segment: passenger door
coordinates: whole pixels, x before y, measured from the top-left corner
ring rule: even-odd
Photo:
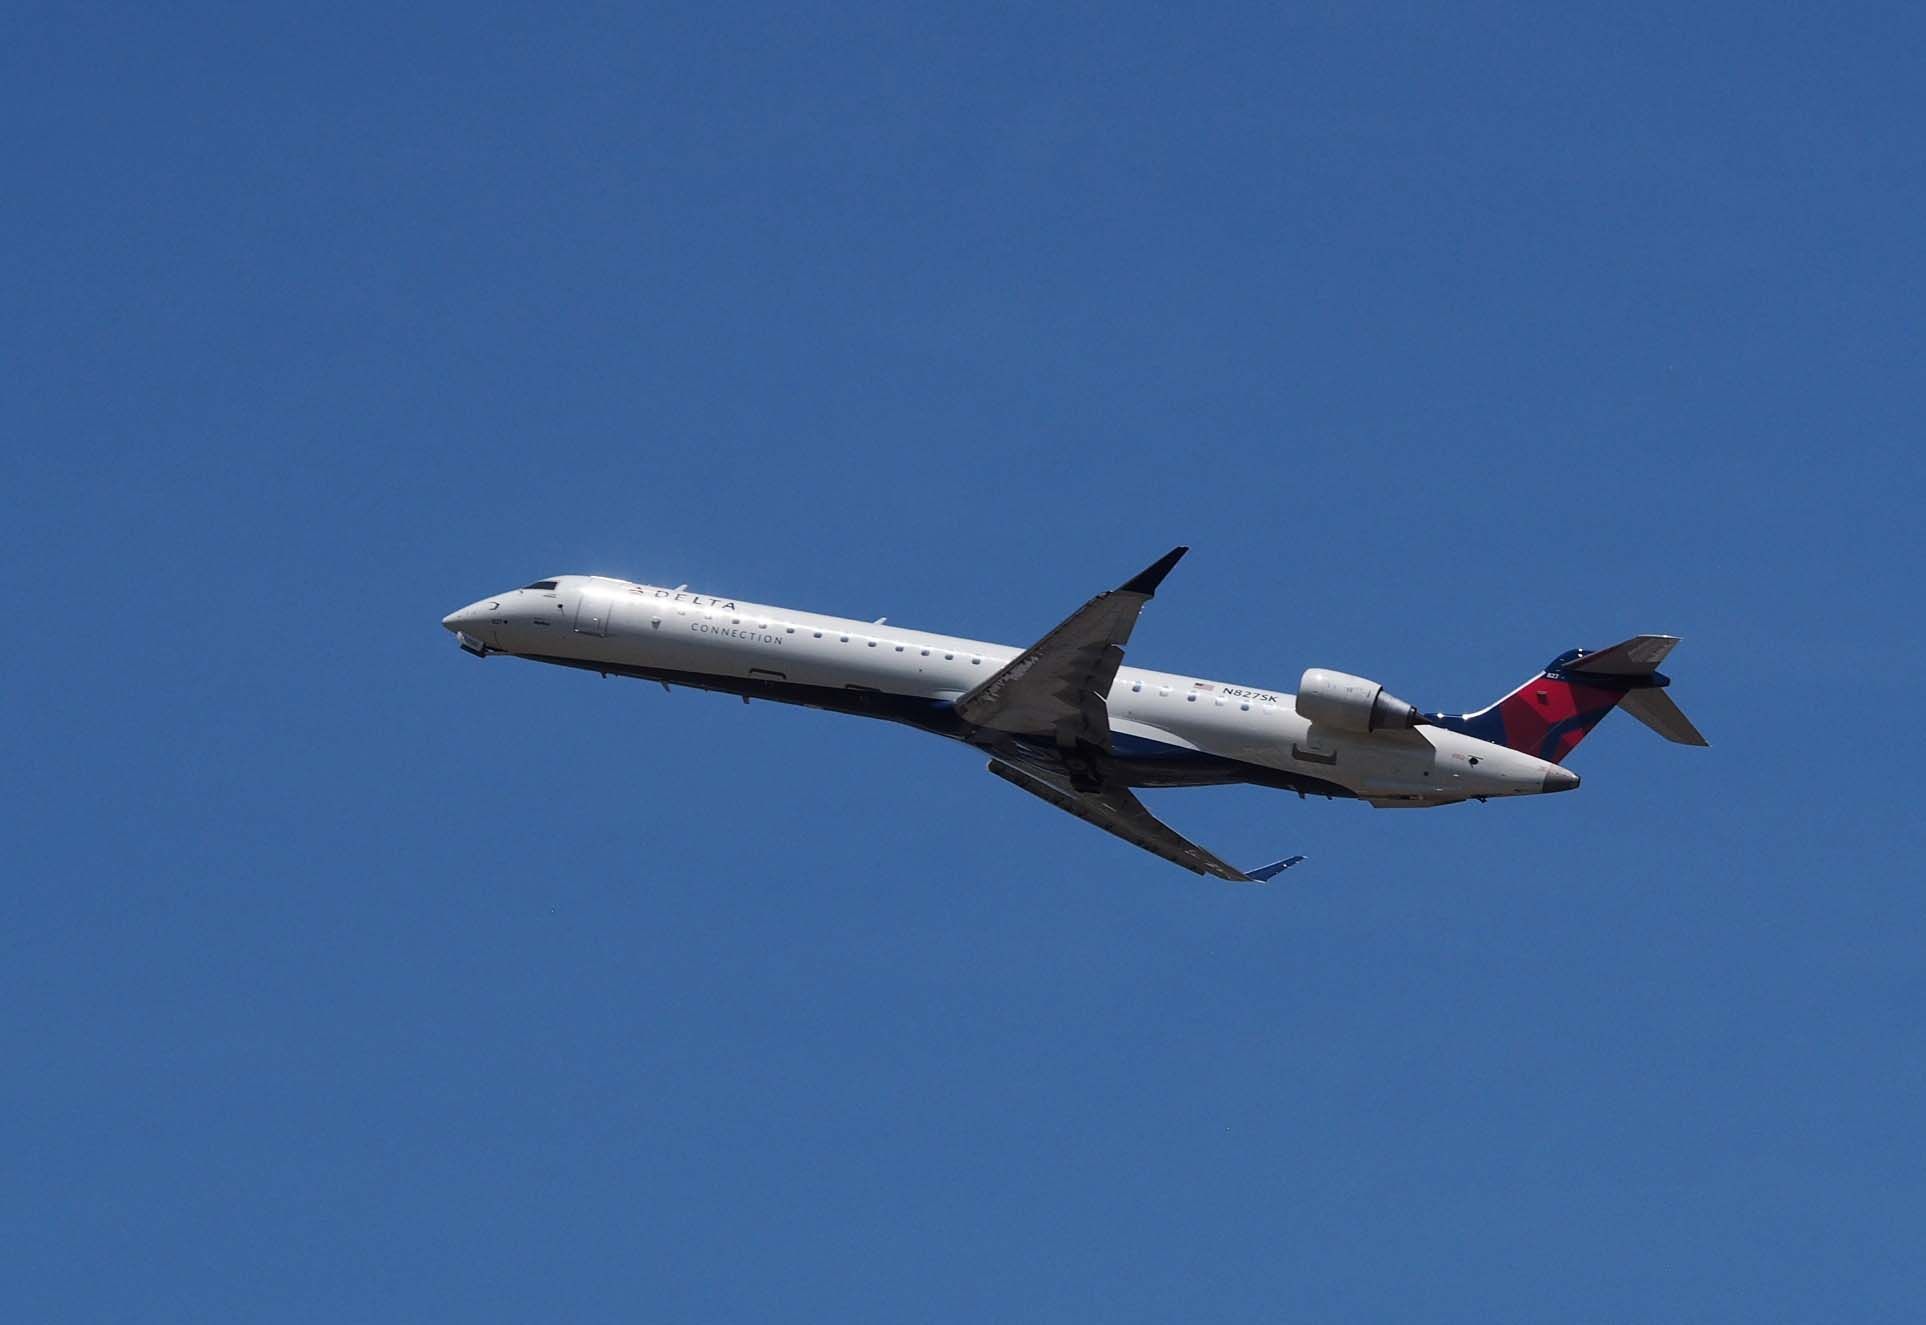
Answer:
[[[575,626],[575,632],[600,637],[608,634],[608,622],[611,600],[607,595],[587,590],[579,592]]]

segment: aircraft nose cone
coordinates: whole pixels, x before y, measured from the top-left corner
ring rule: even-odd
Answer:
[[[442,619],[441,623],[444,628],[455,633],[460,633],[465,630],[472,634],[479,633],[479,627],[487,618],[491,610],[498,607],[499,603],[495,601],[473,603],[449,614]]]
[[[1579,787],[1581,780],[1578,775],[1563,767],[1553,766],[1545,774],[1541,790],[1546,793],[1568,791]]]

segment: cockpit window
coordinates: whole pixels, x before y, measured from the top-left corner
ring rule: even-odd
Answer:
[[[557,581],[553,580],[541,580],[524,587],[527,589],[534,590],[555,590],[557,587]]]

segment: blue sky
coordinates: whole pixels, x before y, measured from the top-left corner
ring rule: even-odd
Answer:
[[[22,606],[10,632],[0,983],[0,1312],[15,1320],[1276,1320],[1917,1320],[1926,1291],[1921,835],[1910,749],[1920,628],[1921,17],[1903,7],[1779,16],[1736,4],[1550,14],[1540,6],[1065,9],[418,7],[27,7],[8,23],[0,542]],[[964,751],[897,728],[459,655],[437,619],[488,590],[558,571],[594,571],[1021,643],[1179,541],[1194,545],[1130,646],[1142,663],[1287,689],[1312,664],[1369,674],[1424,708],[1477,707],[1566,647],[1678,632],[1674,691],[1714,745],[1682,750],[1614,718],[1577,753],[1578,795],[1402,815],[1248,789],[1156,793],[1154,809],[1230,859],[1314,858],[1265,890],[1203,882],[1016,795]]]

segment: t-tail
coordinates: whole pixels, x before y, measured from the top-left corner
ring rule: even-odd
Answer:
[[[1483,710],[1459,716],[1428,714],[1428,722],[1559,764],[1608,713],[1619,707],[1665,738],[1678,743],[1701,746],[1710,744],[1665,692],[1669,678],[1655,670],[1679,641],[1673,636],[1641,635],[1596,652],[1574,648],[1553,660],[1542,673]]]

